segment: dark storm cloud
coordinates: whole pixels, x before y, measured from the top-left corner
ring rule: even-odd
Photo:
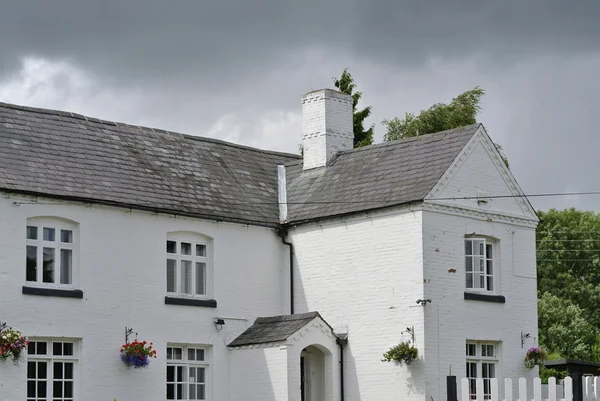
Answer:
[[[598,48],[600,1],[569,2],[552,0],[470,1],[400,1],[316,0],[294,1],[270,0],[209,1],[191,0],[125,0],[85,1],[77,0],[11,1],[3,0],[0,13],[0,56],[5,69],[16,66],[15,59],[24,54],[34,54],[50,58],[68,59],[111,78],[144,79],[149,77],[206,79],[206,83],[216,84],[220,78],[233,81],[256,70],[265,69],[274,59],[311,46],[345,50],[367,58],[409,65],[421,63],[428,57],[460,58],[475,52],[483,52],[500,61],[512,60],[524,54],[557,50],[568,52]]]

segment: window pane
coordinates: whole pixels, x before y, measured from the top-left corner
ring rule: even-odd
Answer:
[[[204,384],[201,384],[197,385],[197,400],[205,400],[205,386]]]
[[[465,243],[465,255],[472,255],[472,242],[470,240],[466,240]]]
[[[467,273],[466,278],[466,288],[473,288],[473,277],[472,273]]]
[[[177,389],[177,398],[175,399],[181,400],[185,399],[185,390],[186,386],[182,384],[178,384],[176,385]]]
[[[203,349],[197,349],[196,352],[197,352],[196,359],[198,361],[204,361],[205,359],[205,350]]]
[[[479,275],[479,288],[485,289],[485,275],[481,274],[483,275]]]
[[[476,356],[476,345],[474,344],[467,344],[467,356]]]
[[[167,244],[166,248],[167,252],[168,253],[175,254],[176,252],[176,241],[169,241],[168,239]]]
[[[197,360],[196,359],[196,354],[195,349],[188,349],[188,360],[193,361]],[[191,377],[191,374],[190,375]]]
[[[191,251],[192,247],[191,243],[182,242],[181,245],[181,254],[186,255],[191,255]]]
[[[45,398],[47,394],[46,387],[46,381],[38,381],[37,386],[37,392],[38,397],[43,398]]]
[[[55,241],[55,229],[53,228],[48,228],[44,227],[43,230],[43,240],[46,241]]]
[[[37,378],[40,379],[46,379],[47,377],[47,363],[45,362],[37,362]]]
[[[205,383],[205,368],[198,368],[197,371],[197,376],[196,378],[198,383]]]
[[[172,358],[173,351],[171,347],[167,348],[167,360],[171,360]]]
[[[60,254],[61,258],[60,262],[61,266],[61,270],[60,283],[63,284],[72,284],[72,250],[68,249],[60,249],[61,256]]]
[[[57,381],[53,382],[53,396],[59,398],[57,397],[62,397],[62,382],[60,381]]]
[[[26,246],[26,281],[37,281],[37,246]]]
[[[493,278],[492,276],[488,276],[487,279],[487,290],[489,291],[493,291]]]
[[[493,255],[492,249],[492,245],[491,244],[487,244],[486,247],[486,256],[488,259],[492,259]]]
[[[27,382],[27,397],[35,397],[36,395],[36,382],[33,380],[31,380]]]
[[[61,242],[64,243],[72,243],[73,241],[73,231],[71,230],[61,230]]]
[[[479,258],[478,261],[479,271],[483,273],[484,271],[485,273],[485,259],[481,258]]]
[[[182,360],[182,348],[173,348],[173,354],[172,359],[177,360]]]
[[[495,372],[495,365],[494,363],[490,363],[489,365],[488,363],[488,370],[489,376],[490,378],[494,378],[496,377]]]
[[[177,382],[186,382],[185,368],[182,366],[177,366]]]
[[[167,292],[176,292],[176,260],[167,259]]]
[[[53,345],[53,355],[55,356],[59,356],[63,355],[62,350],[62,343],[58,342],[54,342]]]
[[[63,343],[63,355],[68,356],[73,356],[73,343]]]
[[[196,385],[194,384],[189,384],[189,399],[192,400],[196,400]],[[191,379],[190,382],[190,383],[194,383]]]
[[[36,240],[38,239],[38,228],[35,226],[27,226],[26,235],[26,237],[27,239]]]
[[[64,382],[64,396],[67,398],[72,398],[73,396],[73,382],[71,381],[66,381],[68,382]]]
[[[43,282],[48,283],[54,283],[55,253],[55,248],[43,248]]]
[[[167,365],[167,382],[174,382],[175,380],[175,366],[173,366]]]
[[[167,384],[167,400],[174,400],[175,398],[175,385],[173,384]]]
[[[198,294],[202,295],[206,294],[205,282],[206,282],[205,278],[206,270],[206,264],[197,262],[196,265],[196,294]]]
[[[206,245],[202,245],[198,244],[196,246],[196,256],[200,256],[205,257],[206,255]]]
[[[181,261],[181,292],[187,294],[191,293],[192,277],[192,270],[191,261]]]
[[[32,341],[28,343],[28,349],[27,351],[28,355],[33,355],[35,354],[35,350],[36,342]]]
[[[74,364],[72,363],[65,363],[65,373],[64,375],[65,379],[73,379],[73,372]]]
[[[29,361],[27,367],[27,378],[36,378],[36,362],[32,361]]]
[[[472,261],[473,263],[472,257],[467,256],[466,259],[466,264],[465,269],[467,272],[471,272],[473,270],[472,265]]]
[[[493,273],[493,262],[490,260],[488,260],[486,264],[487,269],[487,273],[488,275],[492,275]]]
[[[476,273],[474,274],[473,275],[473,288],[481,288],[480,282],[480,278],[481,278],[480,274]]]
[[[45,342],[37,342],[36,345],[37,350],[36,354],[39,355],[46,355],[47,353],[47,343]]]
[[[479,253],[477,254],[481,255],[484,255],[484,242],[482,241],[478,241],[479,247]]]

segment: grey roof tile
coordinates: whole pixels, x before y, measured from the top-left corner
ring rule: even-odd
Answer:
[[[341,153],[324,168],[306,171],[302,171],[302,161],[293,161],[287,165],[288,223],[298,222],[386,207],[421,200],[428,194],[467,143],[479,128],[479,123],[469,126],[427,135],[350,150]]]
[[[278,224],[277,187],[277,165],[300,159],[296,155],[260,150],[216,140],[191,136],[155,129],[110,122],[66,112],[33,108],[0,103],[0,189],[11,191],[43,194],[53,196],[85,199],[201,217],[271,225]]]
[[[257,318],[253,325],[247,329],[229,344],[230,347],[242,346],[256,344],[271,343],[284,341],[293,334],[317,317],[321,317],[318,312],[308,312],[310,313],[268,317],[261,317]]]

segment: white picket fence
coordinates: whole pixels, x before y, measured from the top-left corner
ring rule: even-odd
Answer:
[[[483,379],[476,379],[476,395],[474,399],[477,401],[485,401],[483,400],[495,401],[573,401],[573,383],[571,377],[564,378],[564,386],[557,386],[556,378],[549,378],[547,388],[547,397],[543,396],[541,378],[533,378],[533,392],[528,392],[533,395],[533,399],[528,393],[527,379],[523,378],[518,379],[518,393],[513,395],[513,383],[512,379],[505,379],[503,388],[504,392],[504,397],[500,395],[498,379],[490,379],[490,394],[484,394],[484,384]],[[584,401],[600,401],[600,378],[594,378],[584,377],[583,389]],[[463,378],[461,382],[460,401],[471,401],[469,379]]]

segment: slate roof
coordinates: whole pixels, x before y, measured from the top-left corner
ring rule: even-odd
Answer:
[[[341,153],[324,168],[302,172],[302,161],[295,161],[286,165],[288,210],[288,222],[298,222],[380,208],[423,200],[478,129],[480,123],[455,129],[351,150]]]
[[[283,341],[317,317],[321,317],[318,312],[309,312],[309,313],[289,315],[269,317],[261,317],[257,318],[253,325],[241,334],[228,345],[231,347],[242,346],[256,344],[279,342]]]
[[[277,166],[300,158],[296,155],[260,150],[221,141],[131,125],[105,121],[66,112],[25,107],[0,103],[0,189],[4,190],[68,198],[192,216],[276,226],[279,222],[277,200]]]

